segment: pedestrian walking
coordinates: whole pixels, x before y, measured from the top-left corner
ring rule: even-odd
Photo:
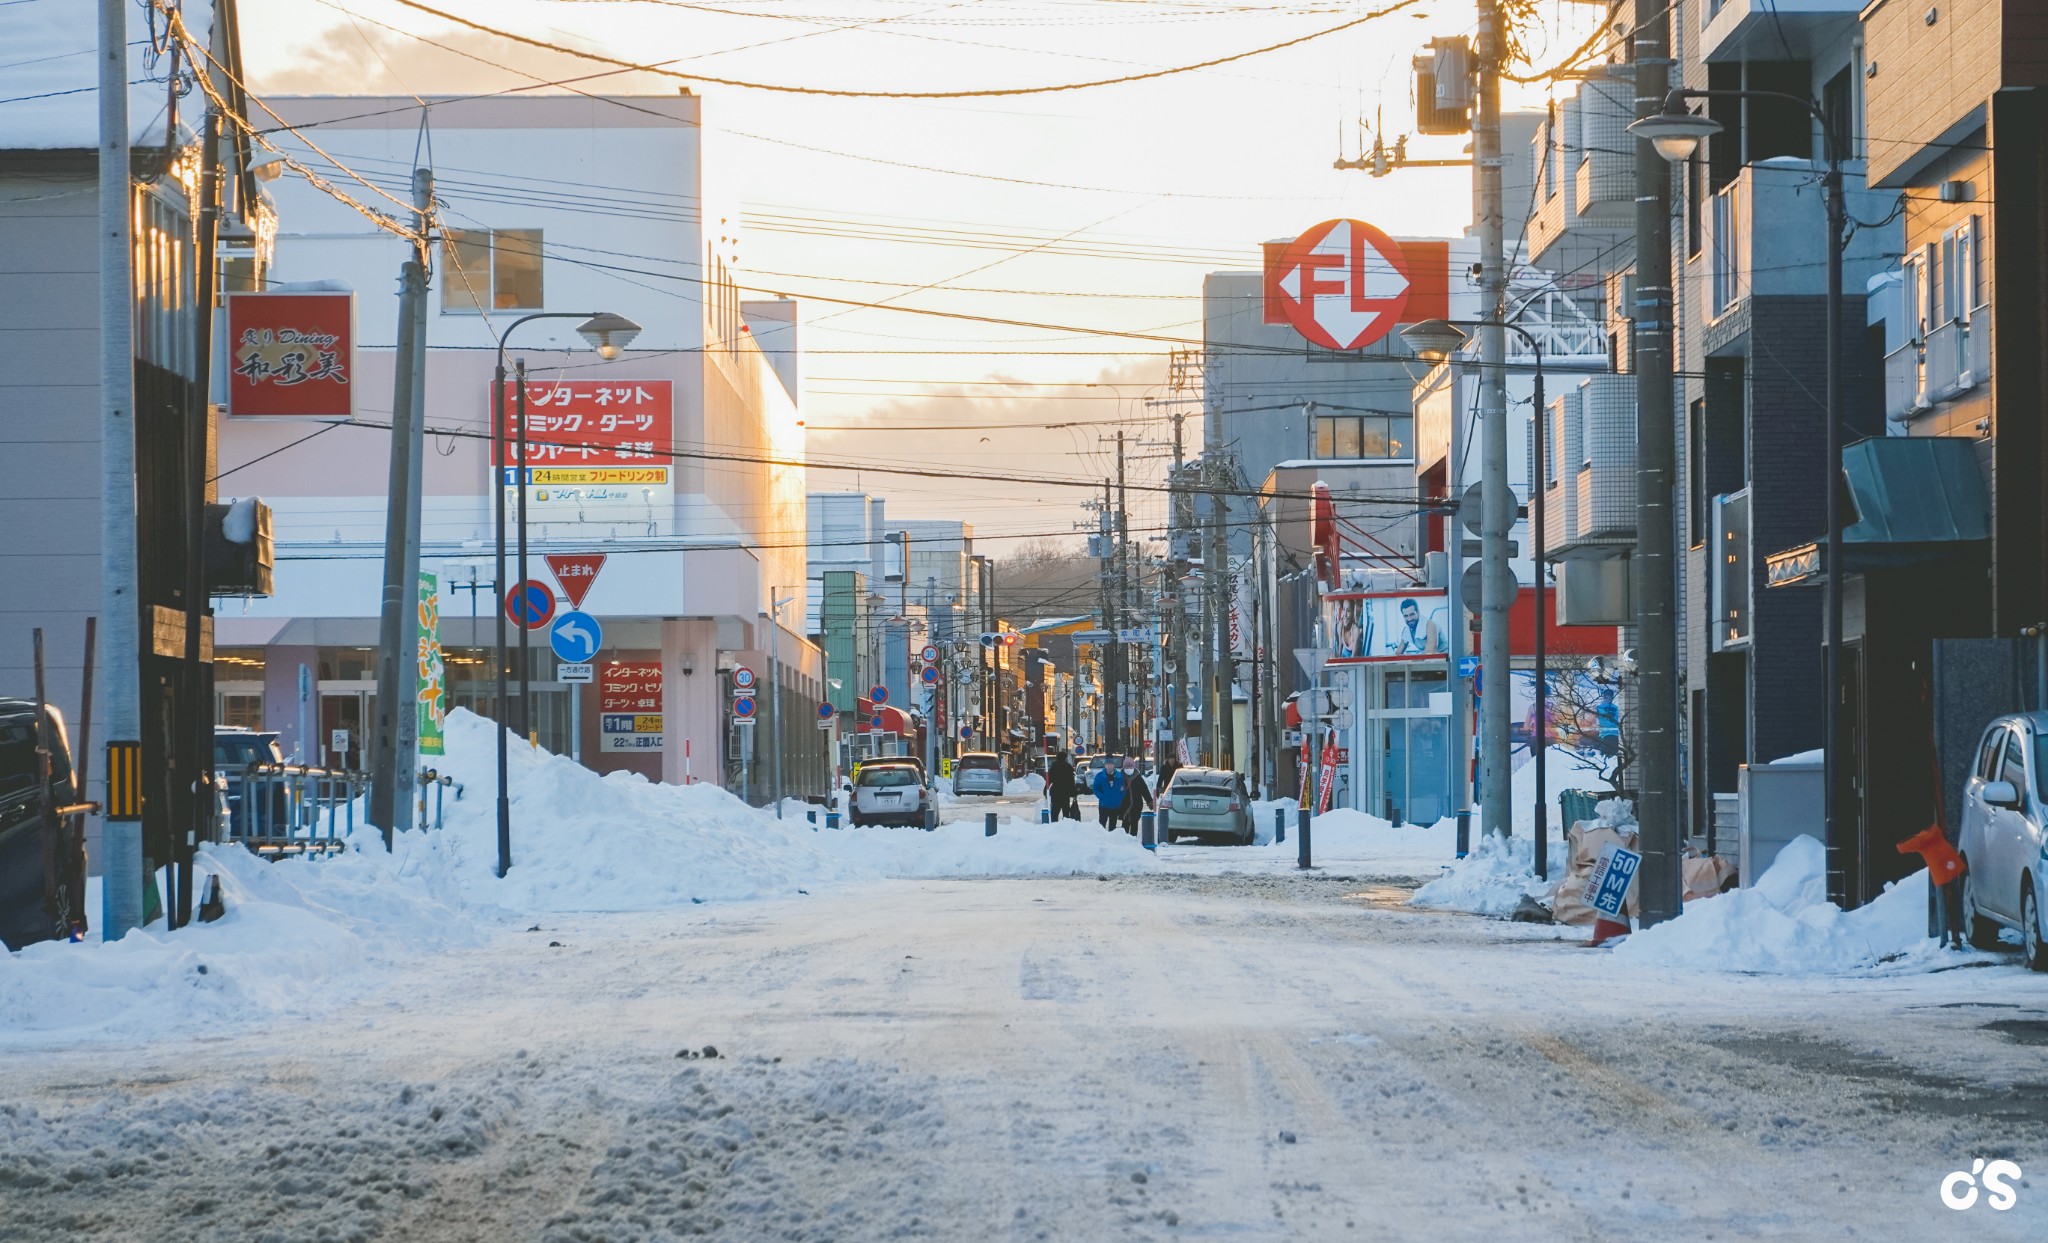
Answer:
[[[1120,764],[1106,764],[1094,774],[1091,789],[1097,801],[1099,824],[1106,830],[1120,827],[1120,819],[1127,792],[1127,781]]]
[[[1142,814],[1153,808],[1155,801],[1153,793],[1137,760],[1133,758],[1128,763],[1126,796],[1124,806],[1124,827],[1126,832],[1135,836],[1139,834]]]
[[[1051,819],[1056,820],[1080,820],[1077,783],[1075,769],[1067,751],[1061,750],[1048,767],[1047,786]]]

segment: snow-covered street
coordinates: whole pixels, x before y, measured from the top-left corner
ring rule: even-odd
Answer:
[[[0,1051],[0,1240],[442,1240],[1315,1238],[2039,1238],[2048,1223],[2048,983],[2008,965],[1824,982],[1646,970],[1576,943],[1583,933],[1401,908],[1411,882],[1334,868],[1219,875],[1164,867],[1138,875],[879,881],[764,901],[609,914],[557,914],[405,958],[331,1013],[112,1042],[24,1039]],[[2011,1211],[1944,1209],[1936,1187],[1947,1172],[2003,1155],[2030,1171]]]

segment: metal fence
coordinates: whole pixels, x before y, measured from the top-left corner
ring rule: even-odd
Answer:
[[[240,843],[261,854],[318,853],[343,849],[361,825],[368,827],[366,814],[370,779],[367,773],[284,764],[252,764],[243,769],[218,771],[219,802],[215,840]],[[437,830],[442,827],[446,802],[461,797],[464,788],[450,777],[429,769],[419,772],[415,828]]]

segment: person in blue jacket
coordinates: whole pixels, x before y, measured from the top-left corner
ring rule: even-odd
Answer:
[[[1097,800],[1099,824],[1106,829],[1121,828],[1121,815],[1126,793],[1127,779],[1121,768],[1121,761],[1117,760],[1097,770],[1091,782],[1091,790]]]

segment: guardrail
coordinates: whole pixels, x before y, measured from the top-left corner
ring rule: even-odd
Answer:
[[[257,852],[269,854],[327,852],[342,849],[356,829],[359,820],[366,824],[369,774],[296,765],[255,764],[241,770],[222,770],[216,775],[222,792],[217,840],[242,843]],[[430,769],[419,772],[415,827],[440,830],[450,790],[455,801],[462,797],[463,786],[450,777]]]

